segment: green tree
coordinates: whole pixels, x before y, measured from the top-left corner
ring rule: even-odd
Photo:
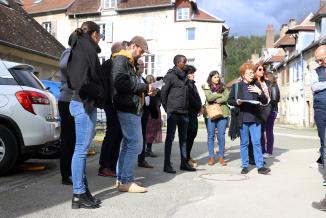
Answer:
[[[233,37],[233,36],[229,38],[227,43],[226,48],[228,55],[225,62],[225,76],[224,80],[226,83],[238,77],[239,77],[239,68],[243,63],[247,61],[251,58],[251,54],[256,53],[260,54],[261,51],[265,43],[265,36],[252,36],[248,37],[244,36],[238,37]]]

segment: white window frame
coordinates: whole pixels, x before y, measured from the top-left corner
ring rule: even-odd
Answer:
[[[190,8],[177,8],[176,15],[176,19],[177,21],[188,20],[190,19]]]
[[[196,40],[196,28],[194,27],[190,27],[192,28],[186,28],[186,34],[187,40]],[[190,38],[190,31],[193,31],[193,38]]]
[[[52,23],[49,21],[45,22],[42,22],[42,26],[45,30],[51,34],[52,34]]]
[[[155,55],[153,54],[149,54],[151,55],[145,55],[144,58],[144,71],[145,75],[154,75],[155,73]]]
[[[101,34],[105,37],[100,39],[102,40],[100,41],[106,41],[106,35],[107,37],[106,32],[106,23],[96,23],[99,25],[100,29],[100,34]]]
[[[117,4],[117,0],[103,0],[103,5],[104,9],[109,9],[116,8]]]

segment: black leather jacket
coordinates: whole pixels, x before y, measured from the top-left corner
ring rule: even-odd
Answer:
[[[114,105],[118,111],[121,111],[131,113],[138,115],[142,115],[142,109],[141,100],[143,93],[148,92],[148,85],[140,82],[133,65],[126,56],[119,55],[113,60],[112,67],[112,72],[114,75],[114,82],[115,92],[113,97]]]
[[[271,99],[270,103],[272,107],[272,111],[276,111],[277,113],[278,109],[278,103],[280,100],[280,91],[278,86],[277,83],[276,83],[269,85],[269,91]]]

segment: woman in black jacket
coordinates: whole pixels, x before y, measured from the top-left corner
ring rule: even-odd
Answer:
[[[197,134],[198,128],[198,116],[201,112],[202,107],[202,103],[194,80],[194,73],[196,72],[196,68],[194,66],[190,65],[186,65],[185,71],[187,75],[188,79],[188,84],[189,106],[188,115],[189,121],[187,131],[187,161],[189,165],[193,167],[197,167],[197,163],[196,161],[192,159],[190,154],[193,146],[194,140]]]
[[[98,45],[100,38],[100,29],[98,25],[91,21],[87,21],[82,24],[81,28],[76,29],[71,44],[71,56],[67,68],[68,84],[73,89],[73,93],[69,108],[71,114],[74,118],[75,122],[76,138],[75,148],[72,160],[72,173],[73,189],[72,208],[75,209],[82,207],[89,208],[97,208],[101,202],[100,200],[92,196],[89,190],[85,173],[86,161],[87,154],[90,144],[95,133],[96,115],[95,99],[96,91],[89,88],[89,84],[93,81],[98,81],[97,77],[100,69],[100,64],[98,56],[100,49]]]
[[[275,120],[277,116],[278,110],[278,103],[280,99],[280,91],[275,77],[271,72],[267,72],[269,73],[266,73],[267,80],[271,83],[268,87],[269,92],[270,94],[270,98],[271,112],[269,116],[265,125],[266,137],[267,141],[266,145],[266,157],[272,157],[273,152],[274,138],[274,134],[273,132]]]
[[[258,169],[258,173],[262,174],[266,174],[270,172],[270,169],[263,166],[263,160],[260,139],[261,141],[261,129],[260,106],[262,104],[267,104],[267,99],[264,93],[261,88],[260,84],[253,80],[254,74],[254,65],[248,63],[244,63],[240,68],[240,74],[243,80],[233,85],[229,96],[228,103],[230,105],[239,108],[239,112],[237,120],[240,128],[240,151],[242,162],[242,169],[241,174],[248,174],[248,155],[249,133],[253,144],[255,162]]]

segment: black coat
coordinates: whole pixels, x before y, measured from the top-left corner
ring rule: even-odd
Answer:
[[[199,113],[201,108],[202,108],[202,104],[201,99],[198,92],[197,88],[195,84],[195,81],[188,80],[188,85],[189,103],[189,114],[196,115]]]
[[[125,112],[132,113],[137,115],[141,115],[142,111],[142,107],[141,102],[142,95],[148,91],[148,85],[140,82],[136,73],[134,66],[127,57],[122,55],[119,55],[114,58],[112,65],[112,72],[114,75],[114,85],[116,92],[113,97],[114,105],[117,110]]]
[[[163,85],[161,91],[161,98],[163,107],[167,113],[187,114],[188,112],[189,99],[188,92],[187,80],[185,72],[180,70],[176,67],[173,67],[173,68],[169,70],[164,78],[163,83]]]
[[[99,47],[90,36],[91,35],[83,33],[82,35],[73,37],[72,41],[71,46],[72,47],[70,60],[68,63],[67,69],[69,80],[70,85],[74,92],[72,99],[75,100],[80,101],[80,91],[81,87],[90,82],[95,81],[99,81],[98,76],[99,71],[100,72],[101,68],[98,56],[101,50]],[[92,95],[91,91],[92,92],[97,90],[88,90],[89,94]],[[96,93],[92,94],[96,96]]]
[[[276,111],[277,113],[278,109],[278,103],[280,100],[280,91],[278,86],[277,83],[273,83],[275,84],[270,84],[269,87],[270,98],[270,103],[272,107],[272,111]]]
[[[228,102],[229,105],[234,106],[234,107],[239,109],[239,111],[237,119],[238,123],[237,123],[239,127],[242,126],[243,120],[243,115],[244,111],[250,111],[254,116],[255,114],[255,122],[259,123],[263,122],[262,121],[260,117],[260,105],[258,105],[247,103],[243,103],[239,106],[236,102],[237,99],[245,100],[247,99],[243,99],[243,94],[242,87],[244,84],[243,80],[239,82],[232,85],[231,91],[229,95]],[[252,85],[256,85],[257,87],[261,89],[261,95],[256,94],[258,93],[253,93],[253,100],[259,101],[260,102],[264,105],[268,103],[268,99],[267,98],[262,90],[261,85],[257,82],[253,80]],[[235,93],[235,92],[237,84],[238,84],[238,90],[237,97]]]

